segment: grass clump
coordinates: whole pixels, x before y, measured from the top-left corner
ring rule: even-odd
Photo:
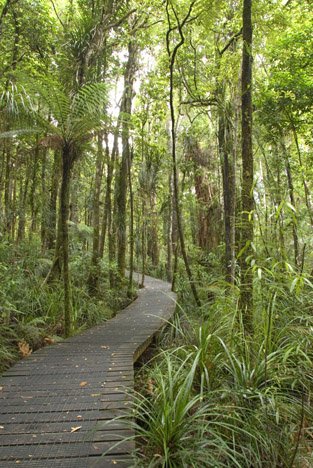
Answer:
[[[236,288],[221,301],[221,294],[216,295],[214,302],[203,308],[202,315],[187,318],[185,312],[175,317],[174,324],[163,339],[164,349],[139,372],[141,393],[136,394],[134,405],[137,445],[134,462],[136,466],[170,468],[193,467],[238,467],[243,468],[260,467],[312,467],[312,436],[313,416],[311,404],[312,391],[313,331],[311,307],[313,292],[308,284],[299,295],[289,296],[287,284],[277,286],[271,282],[266,299],[262,296],[256,306],[255,332],[252,340],[244,336],[240,314],[236,307]]]

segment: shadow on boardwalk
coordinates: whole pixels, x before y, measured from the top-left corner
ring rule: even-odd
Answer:
[[[117,441],[132,435],[123,422],[115,418],[125,413],[130,398],[124,389],[133,390],[134,378],[133,363],[149,344],[154,335],[173,314],[175,307],[175,295],[171,293],[169,284],[146,276],[145,288],[139,291],[138,299],[131,304],[114,318],[102,325],[91,329],[81,335],[70,338],[61,343],[39,350],[13,367],[3,375],[0,381],[0,465],[5,468],[16,467],[92,467],[131,466],[130,453],[133,448],[133,441],[127,441],[117,445]]]

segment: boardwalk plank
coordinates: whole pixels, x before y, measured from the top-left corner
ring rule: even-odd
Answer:
[[[129,415],[134,375],[133,363],[152,341],[153,337],[170,319],[175,309],[175,295],[169,291],[169,285],[161,281],[146,277],[146,288],[139,291],[138,299],[131,304],[114,318],[77,336],[40,350],[18,363],[3,375],[0,382],[0,465],[9,468],[15,466],[54,468],[103,468],[115,466],[128,467],[132,466],[130,454],[134,447],[134,440],[126,440],[134,435],[126,425],[125,416]]]

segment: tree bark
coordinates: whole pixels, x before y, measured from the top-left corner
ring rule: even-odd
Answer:
[[[174,201],[177,217],[177,225],[181,251],[183,258],[187,275],[192,293],[194,297],[195,301],[198,306],[201,306],[201,302],[198,295],[193,276],[189,263],[186,248],[181,216],[178,182],[178,175],[176,155],[176,136],[175,123],[176,121],[174,105],[174,67],[177,53],[180,47],[184,44],[185,40],[183,33],[183,28],[185,24],[190,16],[193,6],[195,2],[191,2],[190,6],[187,14],[182,22],[177,22],[178,32],[179,30],[180,40],[173,49],[174,50],[170,51],[169,32],[167,36],[167,48],[169,57],[170,87],[170,95],[169,100],[171,120],[171,145],[172,155],[173,177]],[[169,27],[169,31],[171,30],[171,26],[170,22],[168,8],[167,10]],[[175,15],[177,19],[177,14],[175,11]]]
[[[104,208],[102,220],[101,231],[99,245],[99,254],[100,258],[103,258],[104,252],[104,248],[106,237],[107,232],[109,229],[109,220],[111,220],[112,200],[112,182],[114,173],[115,159],[116,150],[114,150],[115,142],[113,145],[112,153],[110,157],[108,135],[104,136],[106,146],[105,153],[105,158],[107,166],[106,187],[104,204]]]
[[[46,245],[47,249],[51,250],[55,247],[56,239],[56,233],[57,211],[57,201],[59,185],[60,165],[60,156],[59,151],[55,150],[54,153],[54,158],[52,170],[52,175],[50,189],[50,194],[48,208],[47,218],[47,222]]]
[[[133,86],[137,62],[137,47],[132,39],[128,45],[128,60],[126,66],[124,77],[124,90],[122,100],[121,109],[123,118],[122,121],[122,158],[118,176],[117,199],[117,265],[120,278],[124,278],[126,265],[126,210],[128,169],[128,165],[130,161],[129,130],[129,122],[132,109],[133,90]]]
[[[227,122],[227,116],[223,115],[219,110],[218,129],[218,140],[222,171],[223,189],[224,215],[225,243],[225,281],[233,285],[235,277],[235,179],[234,181],[235,173],[234,143],[231,137],[231,130]]]
[[[72,313],[71,292],[69,266],[69,238],[68,229],[69,207],[69,200],[70,188],[71,174],[73,163],[73,158],[71,149],[66,143],[62,151],[62,178],[60,196],[60,219],[61,223],[62,245],[63,274],[64,296],[64,333],[65,337],[70,336],[72,327]]]
[[[285,144],[281,136],[281,142],[284,159],[287,178],[289,196],[291,204],[296,211],[296,204],[294,192],[294,187],[292,174],[290,162]],[[292,228],[294,248],[294,260],[296,268],[298,269],[300,260],[299,253],[299,241],[297,227],[297,222],[294,218],[292,221]],[[296,214],[293,215],[296,216]]]
[[[37,226],[37,222],[38,206],[36,198],[37,181],[37,177],[39,160],[39,150],[38,137],[36,140],[36,145],[34,150],[33,165],[32,177],[31,181],[30,196],[31,223],[29,236],[31,240],[33,234],[36,232]]]
[[[91,266],[88,281],[89,292],[93,293],[98,290],[99,274],[99,262],[100,258],[99,254],[100,232],[100,200],[101,186],[103,171],[103,136],[99,131],[98,138],[98,147],[96,163],[96,171],[93,194],[93,242],[92,251]]]
[[[134,259],[134,199],[132,183],[131,166],[132,160],[133,158],[132,149],[130,153],[131,158],[128,162],[128,182],[129,188],[130,210],[130,216],[129,239],[129,274],[128,293],[128,297],[131,298],[133,297],[133,281]]]
[[[42,151],[41,182],[41,248],[43,253],[46,248],[47,244],[48,222],[48,197],[46,181],[47,165],[47,150],[46,148]]]
[[[242,181],[241,204],[242,215],[241,222],[241,244],[242,248],[241,263],[241,276],[240,299],[239,305],[242,315],[244,329],[247,334],[253,335],[253,280],[250,266],[246,260],[252,253],[252,247],[254,230],[253,215],[254,208],[253,187],[254,182],[253,161],[252,136],[252,12],[252,0],[244,0],[243,9],[243,42],[242,65],[242,100],[241,104],[242,116],[241,129],[242,127]]]
[[[168,180],[168,188],[169,192],[168,197],[168,204],[166,216],[166,265],[167,281],[171,283],[173,278],[172,279],[173,274],[172,267],[172,214],[173,210],[172,203],[172,176],[170,173]]]
[[[30,177],[30,166],[27,160],[25,171],[25,179],[21,176],[20,184],[19,217],[17,233],[17,243],[18,243],[24,240],[25,234],[26,214],[27,204],[27,200],[28,188]]]

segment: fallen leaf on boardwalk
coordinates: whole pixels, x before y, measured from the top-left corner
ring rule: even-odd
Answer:
[[[0,426],[0,429],[4,429],[4,426]]]
[[[84,381],[80,382],[80,387],[84,387],[89,383],[87,381]]]
[[[0,388],[0,391],[4,390],[3,389],[2,385]]]
[[[32,350],[29,345],[25,340],[21,340],[23,341],[18,342],[18,346],[20,353],[23,358],[29,356],[32,352]]]
[[[103,349],[110,349],[110,347],[108,346],[103,345],[103,346],[100,347]]]
[[[82,426],[77,426],[75,427],[71,427],[71,433],[77,432],[77,431],[81,429]]]
[[[77,419],[83,419],[82,415],[77,415]]]
[[[44,342],[46,345],[50,345],[55,343],[55,340],[51,337],[48,336],[44,338]]]

